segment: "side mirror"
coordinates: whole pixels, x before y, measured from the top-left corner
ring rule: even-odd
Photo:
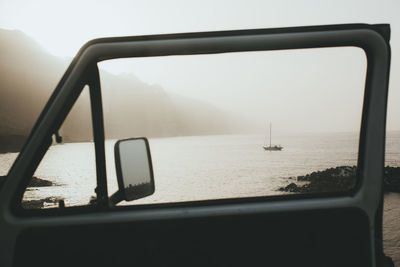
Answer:
[[[117,176],[119,191],[111,197],[111,198],[114,205],[122,200],[130,201],[148,196],[153,194],[155,190],[152,164],[148,140],[145,138],[131,138],[117,141],[114,147],[116,172]]]

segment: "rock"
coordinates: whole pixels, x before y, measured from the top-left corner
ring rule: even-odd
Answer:
[[[51,186],[55,186],[58,185],[50,181],[38,178],[34,176],[33,176],[30,181],[28,185],[28,188],[33,187],[40,187]],[[0,189],[4,182],[7,176],[0,176]]]
[[[44,208],[45,204],[46,203],[51,205],[52,206],[57,206],[58,203],[63,203],[63,199],[58,197],[47,197],[47,198],[36,200],[32,200],[24,201],[23,200],[21,204],[24,209],[40,209]]]
[[[291,182],[288,186],[279,188],[278,191],[305,193],[339,192],[346,191],[354,188],[356,181],[356,176],[357,166],[338,166],[340,167],[330,168],[323,171],[318,171],[302,176],[298,176],[296,181],[307,182],[307,184],[299,185]],[[385,167],[384,190],[386,192],[400,192],[400,167],[392,167],[389,166]]]
[[[312,173],[297,177],[297,181],[304,182],[309,182],[305,184],[299,185],[292,183],[285,187],[278,190],[280,191],[302,193],[309,193],[332,192],[336,192],[345,191],[350,189],[354,187],[356,179],[356,167],[344,166],[334,168],[330,168],[323,171],[317,171]]]
[[[386,166],[384,172],[384,188],[385,192],[395,192],[400,193],[400,167],[394,167]]]
[[[299,192],[299,188],[295,183],[291,183],[285,187],[281,187],[279,190],[279,191],[292,192]]]
[[[305,181],[306,179],[306,177],[304,176],[298,176],[297,179],[299,181]]]
[[[28,185],[28,187],[41,187],[50,186],[57,185],[52,182],[47,180],[41,179],[34,176],[33,176],[30,181]]]

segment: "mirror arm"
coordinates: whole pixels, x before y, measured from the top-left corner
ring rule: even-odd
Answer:
[[[56,132],[55,130],[54,136],[55,134],[55,139],[56,143],[61,144],[63,140],[62,137],[61,135],[60,137],[59,130],[57,130]]]
[[[109,202],[110,206],[114,206],[120,202],[124,200],[123,195],[121,191],[119,191],[115,192],[109,199]]]

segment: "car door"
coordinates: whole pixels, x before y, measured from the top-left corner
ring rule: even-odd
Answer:
[[[178,34],[96,39],[88,43],[81,49],[64,75],[41,114],[24,147],[9,173],[0,192],[0,266],[74,266],[78,265],[115,266],[175,266],[179,265],[224,266],[235,265],[254,266],[383,266],[382,231],[383,179],[386,108],[390,60],[389,25],[348,24],[341,25]],[[101,88],[97,64],[101,61],[118,58],[205,54],[235,52],[349,46],[358,47],[364,50],[367,60],[367,69],[359,144],[356,186],[351,190],[340,193],[228,199],[137,206],[109,207],[106,180],[103,115],[101,97]],[[51,138],[57,131],[85,85],[89,84],[96,158],[97,188],[97,205],[86,207],[28,211],[21,208],[21,199],[28,182],[51,143]]]

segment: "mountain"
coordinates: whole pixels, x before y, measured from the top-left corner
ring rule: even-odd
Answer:
[[[65,70],[67,63],[47,53],[36,43],[22,32],[14,30],[0,30],[0,151],[11,151],[19,149],[29,133],[38,116],[56,85],[62,74]]]
[[[100,70],[103,99],[106,138],[123,138],[136,136],[159,137],[191,135],[219,134],[230,133],[232,129],[230,115],[207,103],[166,92],[161,86],[146,84],[131,74],[114,75]],[[50,55],[28,36],[17,30],[0,30],[0,152],[19,150],[23,142],[31,130],[41,111],[68,66],[69,61]],[[60,132],[65,141],[85,141],[92,140],[90,106],[88,89],[85,89],[61,128]]]

